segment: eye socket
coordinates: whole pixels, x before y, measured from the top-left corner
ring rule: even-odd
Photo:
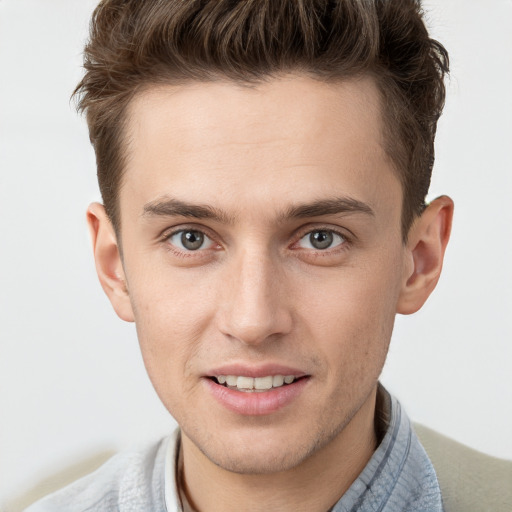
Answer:
[[[299,240],[298,244],[301,248],[317,250],[322,250],[331,249],[344,243],[346,240],[343,236],[331,230],[319,229],[310,232],[305,235]]]
[[[179,249],[185,251],[197,251],[201,249],[207,249],[212,247],[214,243],[210,238],[201,231],[189,229],[185,229],[174,232],[168,239],[170,243]]]

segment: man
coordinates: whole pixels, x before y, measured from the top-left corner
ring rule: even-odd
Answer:
[[[100,282],[120,318],[135,322],[147,371],[162,402],[180,425],[180,430],[142,454],[119,455],[94,474],[33,506],[32,510],[225,510],[412,510],[443,510],[436,474],[398,402],[378,384],[397,312],[410,315],[422,306],[438,282],[451,225],[453,202],[445,196],[425,205],[433,162],[433,140],[444,100],[443,77],[449,66],[445,48],[429,38],[415,0],[369,1],[260,1],[106,0],[96,8],[85,54],[86,74],[77,90],[97,156],[99,182],[104,204],[92,204],[87,213]]]

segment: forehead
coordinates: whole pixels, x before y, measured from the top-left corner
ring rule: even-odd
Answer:
[[[345,139],[348,143],[363,139],[380,145],[382,136],[380,104],[379,95],[373,81],[369,78],[333,83],[328,83],[305,77],[291,75],[252,86],[228,82],[189,83],[181,86],[154,86],[139,94],[130,104],[128,112],[130,137],[135,149],[139,140],[149,137],[157,141],[164,137],[172,136],[175,144],[182,150],[214,149],[227,144],[234,146],[259,144],[259,149],[284,140],[291,144],[290,149],[304,148],[313,137],[320,150],[324,147],[329,147],[342,130]]]
[[[304,134],[308,129],[326,126],[326,123],[340,125],[354,116],[373,119],[380,116],[379,94],[373,80],[369,76],[330,83],[299,75],[287,75],[256,84],[241,84],[230,81],[198,82],[189,82],[179,86],[165,85],[150,86],[139,93],[131,103],[129,109],[129,117],[144,121],[149,116],[155,121],[155,106],[162,116],[158,120],[162,127],[165,119],[169,120],[166,111],[158,108],[164,102],[171,104],[174,112],[188,115],[173,119],[173,126],[196,129],[200,126],[206,129],[220,125],[227,127],[232,126],[235,134],[242,126],[245,130],[254,124],[254,129],[268,114],[281,123],[287,123],[294,136]],[[303,121],[306,116],[309,122],[305,124],[296,121]],[[276,124],[276,130],[281,129]]]
[[[302,76],[286,76],[250,87],[228,82],[194,83],[178,86],[156,86],[141,93],[131,103],[128,113],[128,156],[121,196],[121,211],[135,208],[166,195],[226,208],[250,209],[251,205],[271,200],[274,207],[336,195],[349,196],[372,203],[379,203],[386,188],[397,184],[392,165],[383,148],[380,98],[375,85],[369,78],[330,84]]]

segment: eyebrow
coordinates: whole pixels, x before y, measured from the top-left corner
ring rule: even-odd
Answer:
[[[167,217],[179,216],[187,218],[202,219],[210,219],[226,224],[234,224],[236,218],[217,208],[207,205],[189,203],[172,198],[165,197],[146,204],[143,209],[143,217],[150,217],[156,216]],[[374,212],[370,206],[358,200],[348,197],[338,197],[334,198],[324,199],[314,201],[310,203],[289,206],[278,218],[279,223],[294,218],[305,218],[329,215],[360,213],[367,215],[374,216]]]
[[[148,203],[144,206],[143,213],[143,217],[151,217],[155,216],[170,217],[179,216],[187,218],[202,219],[208,219],[215,220],[222,223],[229,224],[234,223],[234,218],[228,215],[223,211],[208,205],[203,205],[187,203],[173,198],[166,197]]]
[[[302,218],[341,214],[362,213],[367,215],[374,216],[374,212],[369,205],[358,200],[348,197],[334,197],[336,198],[325,199],[314,201],[310,203],[289,207],[282,216],[283,220],[287,218]]]

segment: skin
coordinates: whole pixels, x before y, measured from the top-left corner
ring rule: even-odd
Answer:
[[[402,190],[394,168],[383,148],[379,94],[371,79],[352,80],[330,85],[301,76],[285,76],[251,88],[225,82],[153,87],[138,95],[130,105],[128,123],[129,146],[126,172],[120,194],[122,257],[116,236],[101,204],[91,204],[88,214],[99,278],[120,318],[135,322],[146,368],[160,399],[182,428],[183,478],[187,495],[197,510],[284,510],[324,511],[334,504],[352,483],[375,451],[374,413],[377,382],[385,360],[396,313],[411,313],[420,308],[437,283],[450,230],[453,204],[447,196],[435,200],[411,228],[407,244],[402,241],[400,227]],[[245,365],[280,364],[296,368],[308,375],[307,384],[293,401],[274,413],[257,416],[238,414],[218,403],[206,389],[205,376],[226,362]],[[176,201],[216,211],[215,217],[191,217],[177,214]],[[198,250],[188,250],[179,243],[186,229],[204,233],[206,242]],[[333,233],[333,244],[325,250],[312,247],[310,233]],[[323,207],[298,217],[288,215],[320,200]],[[326,210],[324,201],[343,200],[341,211]]]

